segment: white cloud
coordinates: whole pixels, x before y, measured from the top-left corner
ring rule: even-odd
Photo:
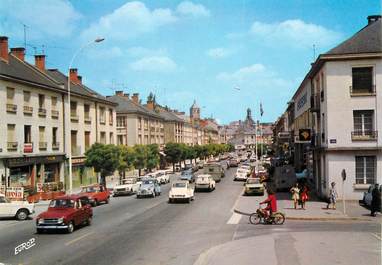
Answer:
[[[165,56],[153,56],[151,57],[145,57],[134,62],[129,65],[130,69],[137,71],[154,72],[160,72],[164,73],[176,71],[177,67],[176,63],[170,58]]]
[[[250,34],[260,41],[273,45],[278,46],[280,45],[311,48],[313,44],[324,47],[334,44],[342,38],[342,34],[319,25],[308,23],[298,19],[288,20],[278,23],[269,24],[256,21],[251,25]]]
[[[190,1],[182,1],[177,7],[177,12],[183,15],[188,15],[196,17],[206,17],[210,16],[210,12],[206,7],[201,4],[196,4]]]
[[[160,8],[151,10],[146,7],[144,3],[137,1],[129,2],[115,10],[113,12],[102,17],[96,22],[82,32],[81,37],[86,40],[94,38],[101,35],[107,39],[118,40],[126,40],[144,33],[151,32],[160,27],[175,22],[177,19],[170,9],[162,9]]]
[[[253,65],[241,68],[234,72],[230,73],[224,72],[217,75],[217,79],[220,80],[230,81],[234,81],[238,82],[239,81],[243,81],[246,79],[250,78],[259,73],[265,72],[266,68],[263,64],[253,64]]]
[[[225,48],[214,48],[209,50],[205,53],[209,56],[216,59],[223,58],[227,57],[233,54],[233,51]]]
[[[9,0],[2,0],[0,6],[0,12],[3,16],[0,26],[1,33],[10,36],[14,36],[21,37],[23,33],[22,23],[27,25],[27,35],[29,39],[35,39],[48,36],[57,37],[66,37],[71,35],[75,28],[76,22],[83,16],[75,10],[70,2],[65,0],[48,1],[42,0],[32,0],[34,1],[24,0],[15,1]]]

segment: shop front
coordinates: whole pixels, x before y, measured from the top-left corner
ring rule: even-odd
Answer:
[[[86,167],[85,164],[85,157],[80,157],[76,158],[72,158],[72,182],[73,188],[78,188],[78,187],[92,184],[97,183],[97,177],[92,167]],[[69,182],[67,174],[66,175],[66,180],[65,182],[67,190],[69,187]]]
[[[63,186],[61,179],[61,176],[63,172],[64,155],[53,155],[51,156],[36,156],[8,158],[4,160],[5,170],[5,187],[22,187],[24,190],[25,197],[34,196],[33,200],[44,199],[47,197],[46,193],[57,192],[62,190]]]

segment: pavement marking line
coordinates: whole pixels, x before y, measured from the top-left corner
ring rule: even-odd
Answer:
[[[228,219],[227,224],[238,224],[240,221],[242,217],[242,215],[235,213],[233,213],[229,220]]]
[[[374,233],[371,233],[374,237],[382,241],[382,238],[378,235]]]
[[[91,232],[87,233],[81,236],[70,241],[64,244],[66,245],[64,246],[68,246],[88,236],[92,234],[94,234],[94,232]]]
[[[233,212],[234,212],[235,209],[238,203],[240,198],[244,192],[245,188],[243,188],[240,193],[235,202],[230,211]]]

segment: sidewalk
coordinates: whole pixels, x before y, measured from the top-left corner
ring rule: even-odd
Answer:
[[[298,209],[294,209],[293,202],[290,198],[290,193],[277,193],[276,196],[278,199],[277,203],[278,205],[278,210],[286,215],[286,219],[293,220],[315,220],[320,221],[343,220],[350,220],[367,221],[382,222],[382,216],[379,212],[376,217],[370,217],[370,211],[359,204],[359,202],[351,201],[346,201],[346,214],[344,214],[342,202],[338,202],[336,206],[336,210],[326,209],[327,204],[313,197],[306,204],[306,210],[300,209],[302,207],[298,206]],[[258,207],[260,201],[265,200],[266,196],[240,196],[237,201],[234,207],[234,212],[246,215],[254,212]]]

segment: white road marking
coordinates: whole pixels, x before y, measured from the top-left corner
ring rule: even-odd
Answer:
[[[229,220],[228,219],[227,224],[238,224],[240,221],[242,217],[242,215],[235,213],[233,213]]]
[[[289,231],[292,229],[284,228],[272,228],[272,231],[276,231],[283,232]]]
[[[244,188],[243,188],[237,198],[235,202],[230,211],[233,212],[234,212],[234,210],[236,207],[238,203],[240,198],[244,192]]]
[[[371,233],[374,237],[382,241],[382,240],[381,236],[377,234]]]
[[[94,234],[94,232],[90,232],[88,233],[83,235],[70,241],[66,243],[65,242],[65,246],[68,246],[88,236],[92,234]]]

